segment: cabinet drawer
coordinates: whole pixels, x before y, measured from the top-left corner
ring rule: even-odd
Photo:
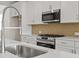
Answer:
[[[66,52],[73,53],[73,49],[61,46],[56,47],[57,50],[65,51]]]
[[[23,40],[23,42],[34,44],[36,44],[36,40],[30,39],[25,39],[27,40]]]
[[[70,41],[62,40],[57,40],[56,43],[57,46],[61,45],[60,46],[68,47],[72,47],[73,49],[74,45],[74,41]]]
[[[35,40],[33,41],[34,40],[29,40],[29,43],[34,44],[36,45],[36,41]]]
[[[76,49],[76,54],[78,54],[79,56],[79,49]]]
[[[78,49],[79,49],[79,42],[75,42],[75,48]]]
[[[32,39],[34,37],[30,36],[22,36],[22,39]]]
[[[36,38],[35,38],[31,36],[23,36],[22,39],[22,41],[27,43],[36,44]]]

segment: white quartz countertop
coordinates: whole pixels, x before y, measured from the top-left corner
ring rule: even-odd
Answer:
[[[73,40],[77,42],[79,42],[79,37],[59,37],[55,39],[58,40],[66,40],[73,41]]]
[[[58,50],[52,50],[48,51],[48,53],[35,57],[36,58],[79,58],[79,55],[74,54],[62,51]]]
[[[79,58],[79,55],[66,52],[58,50],[54,50],[52,49],[39,46],[28,43],[15,41],[11,40],[6,40],[6,47],[10,46],[21,45],[32,48],[40,50],[45,52],[47,53],[34,57],[35,58]],[[6,57],[11,58],[17,58],[19,57],[8,52],[7,52],[3,54],[0,53],[0,58],[8,58]]]

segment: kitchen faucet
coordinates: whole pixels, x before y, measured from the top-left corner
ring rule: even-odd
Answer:
[[[7,6],[9,7],[4,8],[3,13],[2,21],[1,32],[1,47],[2,51],[0,52],[5,53],[5,22],[4,17],[5,19],[5,13],[8,8],[12,8],[16,10],[18,14],[19,17],[20,17],[20,13],[16,8],[12,6]],[[19,18],[19,19],[20,19],[20,18]]]

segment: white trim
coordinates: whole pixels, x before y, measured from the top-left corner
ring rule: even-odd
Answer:
[[[21,27],[5,27],[5,29],[21,29]]]
[[[50,20],[46,21],[41,21],[44,22],[51,22],[60,21],[58,20]]]

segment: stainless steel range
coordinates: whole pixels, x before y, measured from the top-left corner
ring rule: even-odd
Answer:
[[[40,46],[46,47],[49,48],[55,49],[55,46],[56,44],[55,45],[56,37],[63,37],[65,35],[55,35],[45,34],[41,34],[43,35],[38,35],[37,40],[37,45]]]

